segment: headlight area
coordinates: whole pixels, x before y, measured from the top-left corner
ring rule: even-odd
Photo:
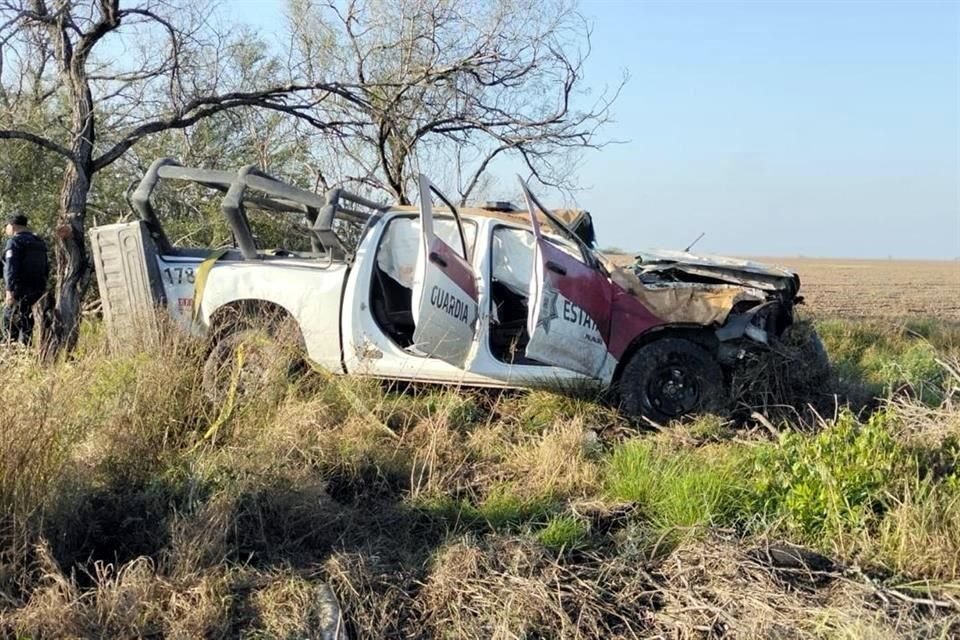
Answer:
[[[736,309],[730,313],[725,323],[714,332],[719,343],[718,350],[718,359],[725,364],[732,364],[743,358],[747,351],[767,346],[781,335],[794,322],[793,303],[775,299],[744,309]]]

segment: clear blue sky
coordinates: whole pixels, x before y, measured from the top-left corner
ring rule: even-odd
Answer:
[[[960,1],[771,0],[740,2],[678,0],[633,2],[585,1],[580,8],[593,25],[593,54],[587,66],[586,83],[597,89],[616,84],[625,69],[632,76],[615,107],[615,121],[604,135],[630,141],[587,156],[580,172],[579,204],[593,211],[601,244],[633,249],[651,247],[682,248],[702,231],[707,232],[697,250],[740,255],[952,258],[960,256]],[[233,0],[224,7],[246,21],[263,20],[267,3]],[[272,17],[261,23],[266,32],[278,27]],[[283,0],[272,0],[280,14]]]

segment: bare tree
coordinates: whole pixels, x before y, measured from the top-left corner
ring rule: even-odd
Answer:
[[[228,38],[214,23],[215,13],[201,0],[140,0],[122,8],[119,0],[0,0],[0,140],[26,141],[62,158],[65,164],[60,197],[56,271],[58,282],[53,332],[54,347],[72,344],[76,335],[81,300],[88,273],[84,236],[88,199],[95,177],[145,137],[162,131],[187,128],[205,118],[229,110],[249,107],[262,108],[302,118],[320,130],[329,130],[352,123],[315,117],[321,104],[336,95],[338,104],[358,99],[345,85],[292,77],[247,33]]]
[[[408,203],[415,170],[430,168],[436,173],[451,173],[463,202],[480,186],[495,160],[509,155],[520,159],[537,182],[562,188],[572,186],[571,170],[583,149],[603,146],[597,131],[610,118],[610,107],[621,87],[589,101],[583,93],[583,65],[589,50],[590,29],[575,7],[564,0],[362,0],[334,1],[289,0],[295,70],[309,77],[321,71],[355,82],[361,101],[329,100],[317,106],[318,120],[369,122],[330,142],[337,148],[326,156],[329,177],[318,171],[319,182],[353,182],[371,189],[386,191],[402,203]]]

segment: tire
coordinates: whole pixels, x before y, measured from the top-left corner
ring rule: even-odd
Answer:
[[[702,347],[692,341],[680,338],[663,338],[640,347],[631,357],[624,369],[618,386],[621,410],[631,417],[637,419],[643,417],[662,425],[700,412],[723,413],[728,405],[726,387],[722,369],[716,359]]]
[[[236,402],[258,396],[266,399],[282,391],[292,375],[301,369],[304,361],[302,347],[298,341],[287,339],[284,334],[266,327],[242,325],[220,335],[210,351],[204,364],[202,381],[204,396],[215,405],[231,400]]]

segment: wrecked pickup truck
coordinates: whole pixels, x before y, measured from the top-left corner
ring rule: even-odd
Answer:
[[[744,354],[764,349],[792,325],[800,280],[790,271],[745,262],[672,253],[641,255],[631,267],[616,267],[587,241],[592,225],[587,214],[554,212],[544,207],[520,179],[525,207],[498,202],[475,208],[457,208],[424,175],[419,178],[419,207],[380,204],[339,189],[320,195],[283,183],[249,165],[235,172],[188,168],[163,158],[152,165],[130,200],[140,220],[92,228],[91,239],[105,322],[111,332],[145,326],[142,319],[160,306],[188,330],[208,337],[210,347],[203,383],[212,398],[226,382],[220,372],[241,360],[258,367],[251,350],[270,349],[281,324],[293,325],[304,354],[315,365],[331,373],[373,376],[382,379],[507,388],[588,384],[610,390],[625,413],[662,423],[701,410],[717,411],[728,405],[730,374]],[[151,196],[160,181],[186,181],[223,193],[221,208],[235,241],[222,249],[177,247],[170,244]],[[253,211],[288,225],[277,246],[267,246],[251,221]]]

